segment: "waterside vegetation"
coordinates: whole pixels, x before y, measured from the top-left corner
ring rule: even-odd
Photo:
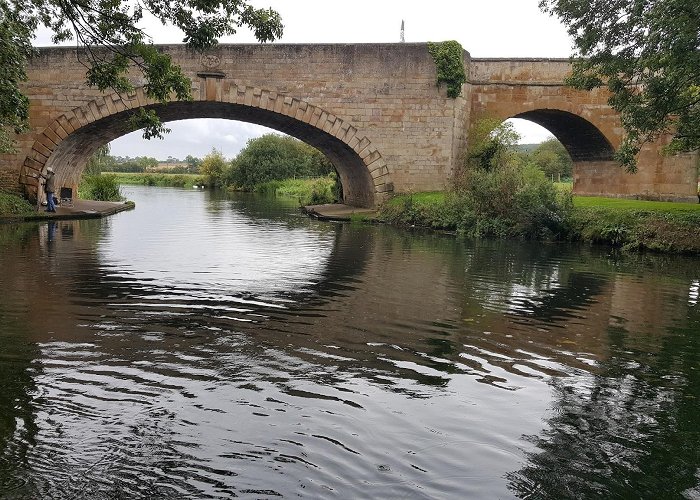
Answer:
[[[570,192],[559,190],[546,177],[543,171],[517,150],[516,145],[519,138],[511,123],[501,123],[496,120],[482,119],[473,127],[469,139],[470,148],[460,170],[456,172],[452,189],[443,196],[434,194],[419,198],[417,204],[412,196],[393,199],[383,207],[380,218],[389,222],[454,230],[473,237],[519,238],[532,239],[555,239],[560,237],[565,230],[564,223],[571,209],[572,201]]]
[[[25,199],[18,195],[0,191],[0,217],[7,217],[28,216],[35,212],[35,208]]]
[[[523,156],[516,146],[518,136],[509,124],[499,124],[491,120],[482,120],[475,126],[469,141],[471,145],[462,169],[456,176],[451,190],[444,193],[416,193],[394,197],[382,206],[378,216],[379,220],[400,225],[423,227],[453,231],[471,237],[513,238],[541,240],[577,241],[608,244],[625,249],[661,251],[675,253],[700,253],[700,205],[573,196],[567,183],[551,183],[552,171],[549,176],[532,161],[532,157],[545,156],[555,161],[558,154],[550,154],[554,149],[550,144],[537,155]]]
[[[464,216],[467,202],[455,193],[431,192],[397,196],[383,206],[379,214],[379,220],[405,226],[430,228],[457,232],[466,236],[536,239],[538,234],[545,239],[563,241],[575,241],[609,245],[626,250],[645,250],[672,253],[700,254],[700,204],[662,202],[592,197],[572,197],[572,205],[557,225],[558,233],[525,231],[521,225],[504,226],[503,219],[486,217],[476,221]]]
[[[119,185],[114,178],[106,175],[84,175],[81,180],[78,191],[78,198],[85,199],[103,201],[124,201]]]
[[[300,179],[290,179],[271,181],[255,186],[255,192],[270,194],[280,197],[292,198],[298,201],[300,206],[325,204],[332,203],[338,199],[337,196],[338,183],[334,175],[330,175],[323,177]]]
[[[320,151],[294,138],[277,134],[266,134],[250,140],[233,160],[226,159],[220,151],[214,149],[201,160],[190,156],[186,160],[186,164],[196,166],[198,174],[172,173],[150,171],[158,162],[153,159],[143,158],[131,159],[127,162],[116,162],[109,159],[102,161],[102,165],[129,165],[131,172],[103,172],[102,177],[110,178],[115,184],[131,184],[170,187],[203,187],[237,191],[256,192],[294,198],[302,205],[332,203],[341,197],[333,165]],[[143,167],[134,173],[133,164]]]

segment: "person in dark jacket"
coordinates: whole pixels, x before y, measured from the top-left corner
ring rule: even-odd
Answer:
[[[44,184],[44,191],[46,191],[46,212],[56,212],[56,206],[53,201],[53,195],[56,191],[56,179],[54,179],[54,175],[53,168],[50,167],[46,169],[46,184]]]
[[[46,194],[47,202],[47,207],[46,212],[56,212],[56,207],[54,202],[55,184],[54,171],[52,167],[48,167],[45,175],[41,175],[45,180],[44,190]]]

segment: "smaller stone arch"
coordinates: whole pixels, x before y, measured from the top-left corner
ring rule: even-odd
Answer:
[[[513,115],[512,118],[519,118],[531,121],[549,130],[564,146],[574,162],[612,161],[614,153],[614,147],[605,135],[592,123],[579,115],[571,112],[558,109],[534,109]]]
[[[172,101],[161,105],[146,97],[142,87],[125,96],[113,94],[100,97],[59,117],[38,134],[21,170],[20,183],[29,197],[34,200],[39,195],[37,175],[53,165],[59,185],[76,185],[88,158],[102,145],[133,130],[129,129],[127,117],[131,111],[141,107],[155,110],[164,122],[192,118],[227,118],[256,123],[286,133],[312,145],[328,156],[338,171],[344,191],[344,202],[353,206],[372,207],[385,198],[394,190],[385,160],[371,141],[349,122],[314,104],[278,91],[238,85],[223,79],[207,79],[193,90],[200,95],[191,101]]]

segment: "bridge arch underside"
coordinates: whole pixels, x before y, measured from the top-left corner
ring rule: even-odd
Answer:
[[[614,148],[600,130],[587,120],[573,113],[554,109],[538,109],[517,114],[511,117],[523,119],[536,123],[551,132],[563,145],[575,163],[584,162],[613,161]]]
[[[359,154],[346,143],[321,129],[292,117],[265,109],[233,103],[214,101],[178,101],[165,104],[155,104],[144,107],[155,110],[163,122],[200,118],[219,118],[250,122],[274,129],[299,139],[315,147],[327,156],[338,172],[343,189],[343,202],[349,205],[360,207],[373,207],[375,203],[375,183],[365,161]],[[43,167],[54,167],[58,180],[64,185],[77,185],[90,156],[104,144],[133,131],[129,126],[129,117],[133,110],[127,110],[106,117],[88,124],[75,131],[58,144]]]

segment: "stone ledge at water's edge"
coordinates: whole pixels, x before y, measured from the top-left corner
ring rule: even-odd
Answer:
[[[60,220],[100,218],[116,214],[123,211],[130,210],[135,208],[135,204],[131,201],[117,202],[113,202],[89,200],[74,200],[72,204],[67,204],[57,205],[55,213],[46,213],[43,206],[35,213],[28,215],[6,216],[0,216],[0,224],[7,223],[28,222],[46,220]]]
[[[323,204],[321,205],[315,205],[305,206],[301,208],[302,212],[310,216],[320,220],[339,221],[348,221],[352,220],[356,217],[364,220],[371,221],[376,220],[377,214],[377,210],[366,208],[360,208],[342,204]]]

